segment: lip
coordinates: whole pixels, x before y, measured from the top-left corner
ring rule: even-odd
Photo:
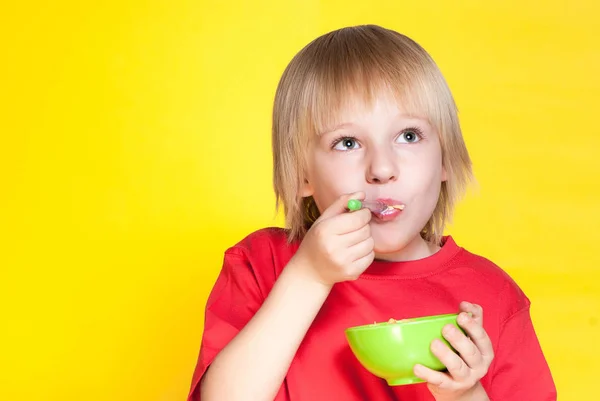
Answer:
[[[403,205],[403,202],[400,201],[395,199],[389,198],[377,198],[377,201],[383,203],[387,205]]]
[[[393,220],[399,216],[402,212],[402,210],[391,208],[381,213],[374,214],[374,216],[378,221],[385,222]],[[390,198],[378,198],[377,201],[389,206],[398,205],[404,205],[404,203],[398,200]]]
[[[397,217],[402,213],[402,211],[397,209],[390,209],[392,210],[387,210],[381,213],[373,214],[373,215],[378,221],[385,222],[393,220]]]

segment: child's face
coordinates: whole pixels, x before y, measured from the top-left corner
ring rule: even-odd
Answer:
[[[368,200],[391,199],[405,205],[404,210],[393,219],[385,221],[374,216],[370,224],[377,257],[393,260],[404,249],[420,240],[420,232],[432,215],[438,200],[442,183],[446,178],[446,172],[442,165],[442,153],[437,133],[425,118],[407,115],[393,98],[383,95],[374,100],[372,108],[360,104],[342,111],[338,124],[329,131],[313,139],[308,157],[307,179],[302,195],[313,197],[320,211],[324,210],[340,195],[357,191],[364,191]]]

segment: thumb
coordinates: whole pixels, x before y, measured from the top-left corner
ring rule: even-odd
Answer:
[[[460,302],[460,308],[461,312],[466,312],[477,324],[483,325],[483,309],[480,305],[474,304],[466,301]]]
[[[360,191],[355,193],[347,194],[342,195],[328,207],[322,213],[318,220],[322,220],[330,218],[348,211],[347,206],[348,201],[352,199],[364,200],[365,196],[364,192]]]

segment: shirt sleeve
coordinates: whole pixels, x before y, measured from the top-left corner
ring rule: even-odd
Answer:
[[[192,384],[188,397],[188,401],[200,401],[199,382],[216,356],[239,332],[252,317],[262,304],[263,298],[253,270],[247,258],[242,254],[231,250],[225,253],[222,268],[207,300],[205,311],[203,335],[198,358],[192,379]]]
[[[207,300],[205,311],[204,329],[198,358],[192,379],[191,389],[188,395],[188,401],[201,401],[199,383],[216,356],[242,329],[252,318],[261,306],[266,296],[264,277],[258,277],[249,259],[243,252],[233,249],[225,253],[223,266]],[[275,401],[287,401],[286,390],[283,385]]]
[[[526,305],[508,318],[502,326],[498,344],[496,348],[494,362],[492,366],[492,378],[488,394],[492,401],[557,401],[557,391],[548,365],[535,332],[530,315],[530,307],[528,299]]]

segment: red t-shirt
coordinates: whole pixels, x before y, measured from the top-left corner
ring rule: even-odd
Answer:
[[[336,284],[308,331],[293,360],[275,401],[328,401],[335,400],[354,401],[377,400],[424,401],[434,399],[424,383],[402,386],[388,386],[384,380],[373,375],[363,368],[353,355],[346,341],[344,330],[349,327],[396,319],[457,312],[460,301],[467,301],[481,305],[484,312],[484,327],[494,346],[495,358],[487,374],[481,381],[492,401],[556,401],[556,389],[548,366],[535,333],[529,313],[530,301],[513,280],[502,270],[487,259],[470,253],[457,245],[451,237],[445,237],[441,250],[429,257],[417,261],[395,262],[376,261],[356,280]],[[207,301],[204,330],[200,352],[188,401],[200,401],[198,383],[213,359],[255,314],[268,294],[282,270],[298,248],[299,243],[287,244],[285,230],[277,228],[267,228],[254,233],[226,251],[222,270]]]

